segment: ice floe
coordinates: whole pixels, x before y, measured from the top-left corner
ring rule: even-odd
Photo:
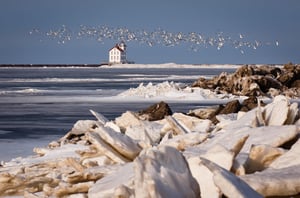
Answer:
[[[121,98],[126,98],[126,100],[133,99],[145,99],[168,100],[192,100],[197,101],[201,100],[214,99],[216,100],[223,99],[246,98],[244,97],[240,97],[229,94],[217,94],[216,92],[206,89],[194,87],[186,86],[188,85],[178,83],[165,81],[166,82],[155,84],[151,83],[151,82],[145,85],[142,82],[137,88],[131,88],[117,95]]]
[[[150,116],[141,115],[140,113],[127,111],[114,120],[108,120],[101,113],[90,111],[95,116],[95,120],[82,120],[75,123],[73,128],[63,137],[56,141],[51,142],[47,148],[35,148],[36,155],[25,158],[19,158],[3,163],[0,168],[0,196],[7,196],[45,197],[49,196],[60,197],[184,197],[255,197],[278,196],[296,196],[300,194],[299,121],[299,107],[285,97],[277,96],[273,101],[265,106],[258,106],[247,112],[218,116],[219,123],[215,124],[210,120],[180,113],[167,114],[159,119],[149,121]]]

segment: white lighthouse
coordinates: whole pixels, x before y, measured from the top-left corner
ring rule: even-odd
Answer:
[[[109,63],[112,64],[121,63],[125,63],[127,62],[126,57],[126,45],[124,41],[123,41],[119,43],[118,43],[112,48],[109,50]]]

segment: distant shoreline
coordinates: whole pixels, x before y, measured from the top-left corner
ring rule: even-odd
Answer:
[[[42,67],[40,68],[45,67],[100,67],[104,65],[108,65],[106,64],[0,64],[0,67]]]
[[[99,67],[114,68],[183,68],[208,67],[212,68],[225,67],[239,67],[247,64],[181,64],[172,63],[152,64],[115,64],[111,65],[107,63],[101,63],[99,64],[0,64],[0,68],[95,68]],[[284,64],[248,64],[249,65],[255,65],[259,66],[263,65],[276,66],[281,66]]]

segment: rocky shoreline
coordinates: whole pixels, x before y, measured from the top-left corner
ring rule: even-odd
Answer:
[[[235,95],[248,96],[265,96],[273,98],[278,95],[284,95],[290,98],[300,98],[300,65],[296,65],[291,63],[287,63],[282,67],[278,67],[266,65],[261,66],[249,65],[245,65],[237,69],[235,73],[231,74],[223,73],[210,79],[200,78],[191,85],[194,87],[200,87],[206,89],[210,89],[222,93],[230,93]]]
[[[278,196],[283,197],[300,196],[300,139],[300,121],[298,103],[292,103],[289,99],[298,97],[298,74],[299,66],[288,64],[281,68],[271,68],[264,66],[259,69],[252,66],[244,66],[238,69],[236,73],[218,76],[211,79],[198,79],[193,86],[205,87],[217,91],[250,96],[242,102],[235,100],[217,108],[195,109],[187,113],[173,112],[167,104],[163,102],[158,103],[138,112],[125,112],[114,120],[109,120],[99,113],[91,110],[96,120],[78,120],[67,134],[58,140],[50,143],[47,148],[34,148],[36,155],[25,158],[17,158],[2,164],[0,168],[0,196],[41,197],[222,197],[273,197]],[[272,102],[264,105],[258,96],[266,96],[273,97]],[[289,80],[283,81],[285,75],[294,77]]]

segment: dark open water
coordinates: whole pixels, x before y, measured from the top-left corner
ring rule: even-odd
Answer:
[[[6,160],[14,157],[28,155],[34,146],[39,145],[43,145],[62,136],[71,129],[76,120],[94,119],[88,110],[91,109],[101,113],[109,119],[113,119],[127,110],[134,111],[138,111],[147,107],[154,102],[130,101],[123,100],[119,101],[103,100],[103,97],[113,96],[130,88],[136,87],[141,83],[170,81],[179,82],[190,84],[200,76],[212,76],[217,75],[222,72],[234,72],[236,69],[216,68],[161,68],[157,69],[151,68],[70,68],[31,68],[27,67],[21,68],[0,68],[0,147],[2,151],[0,154],[0,160]],[[189,110],[204,105],[200,103],[188,103],[184,101],[173,102],[169,104],[174,112],[186,112]]]

